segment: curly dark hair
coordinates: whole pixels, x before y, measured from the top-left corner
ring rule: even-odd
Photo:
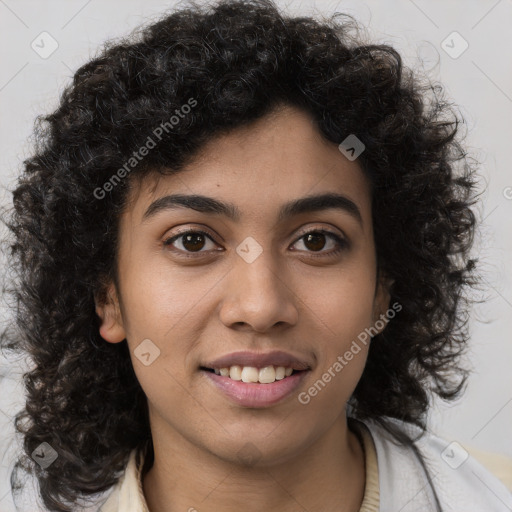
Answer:
[[[21,469],[36,474],[44,504],[51,511],[72,511],[78,499],[102,492],[117,482],[132,450],[151,440],[146,397],[134,373],[126,343],[108,344],[100,337],[94,298],[104,300],[108,282],[117,283],[118,219],[126,207],[130,186],[150,173],[176,173],[213,137],[229,132],[288,104],[308,112],[325,139],[337,144],[354,133],[367,147],[357,160],[372,184],[372,211],[378,269],[393,279],[390,302],[398,302],[403,309],[371,343],[367,364],[350,402],[355,418],[381,420],[388,416],[426,427],[426,416],[434,393],[448,401],[460,395],[469,372],[461,363],[468,336],[468,319],[471,302],[466,291],[477,282],[475,260],[470,257],[476,223],[473,206],[476,202],[475,166],[461,144],[459,126],[463,118],[444,97],[444,89],[404,66],[398,51],[387,45],[364,42],[356,22],[348,15],[319,19],[283,15],[270,0],[223,1],[213,5],[190,3],[120,40],[106,42],[98,55],[78,69],[54,113],[36,118],[34,155],[24,161],[24,169],[13,192],[13,207],[4,221],[10,230],[8,245],[16,323],[2,333],[2,348],[29,355],[34,367],[24,375],[26,406],[15,418],[16,432],[23,434],[24,448],[11,477],[12,490],[21,488],[15,475]],[[153,132],[193,97],[196,104],[127,175],[110,187],[103,187]],[[42,470],[29,456],[41,442],[47,442],[59,452],[56,462]]]

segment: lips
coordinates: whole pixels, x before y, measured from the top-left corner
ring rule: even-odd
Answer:
[[[237,381],[209,372],[204,372],[205,377],[217,392],[219,392],[233,404],[243,407],[250,408],[265,408],[276,405],[298,392],[299,387],[309,373],[309,371],[305,370],[293,374],[283,379],[268,384],[256,383],[245,383],[241,381]]]
[[[229,367],[236,365],[243,367],[245,366],[250,367],[263,368],[269,366],[291,368],[298,371],[311,369],[312,365],[307,359],[284,351],[275,351],[264,353],[245,351],[238,351],[222,356],[214,360],[208,361],[200,366],[212,370]]]
[[[260,353],[243,351],[232,353],[204,363],[200,367],[209,382],[231,402],[243,407],[260,408],[272,406],[280,402],[291,395],[300,385],[313,366],[307,359],[293,354],[281,351],[274,351],[266,353]],[[279,368],[286,369],[286,374],[275,380],[269,379],[267,383],[248,381],[242,382],[239,378],[225,373],[229,369],[242,368],[256,374],[258,370],[265,372]],[[220,369],[224,371],[219,375]]]

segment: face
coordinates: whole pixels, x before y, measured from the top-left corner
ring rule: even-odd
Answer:
[[[111,287],[111,303],[96,305],[102,321],[100,332],[104,339],[115,344],[127,339],[134,371],[148,399],[152,432],[229,461],[237,461],[249,441],[257,449],[259,463],[266,464],[291,459],[323,437],[345,414],[345,406],[363,371],[369,346],[359,343],[359,351],[348,360],[344,357],[360,334],[387,310],[389,297],[383,283],[376,284],[376,260],[372,229],[370,185],[356,161],[348,161],[334,144],[323,140],[307,114],[288,106],[280,112],[211,141],[182,173],[145,180],[134,193],[120,221],[119,288]],[[242,382],[236,366],[241,366],[243,380],[259,382]],[[327,196],[316,201],[303,200],[315,196]],[[183,196],[180,204],[170,196]]]

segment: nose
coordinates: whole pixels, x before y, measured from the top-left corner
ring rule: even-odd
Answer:
[[[237,258],[234,266],[228,274],[223,301],[220,311],[221,321],[229,328],[245,329],[263,333],[275,326],[292,326],[298,322],[298,311],[296,305],[300,300],[294,292],[291,283],[286,283],[286,273],[279,269],[273,262],[269,251],[264,251],[255,261],[248,263],[241,258]]]

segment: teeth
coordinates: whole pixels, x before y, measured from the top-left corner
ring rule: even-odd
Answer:
[[[275,371],[275,379],[277,380],[281,380],[285,377],[286,371],[286,369],[285,368],[281,366],[282,367],[277,367]]]
[[[261,368],[258,373],[258,381],[261,383],[271,383],[275,381],[276,379],[276,372],[273,366],[266,366],[268,367]]]
[[[242,369],[239,365],[234,365],[229,368],[229,377],[234,380],[240,381],[242,378]]]
[[[241,374],[242,380],[242,381],[247,383],[252,382],[258,382],[259,374],[257,368],[251,367],[243,367]]]
[[[255,367],[235,365],[218,369],[214,369],[215,374],[233,379],[233,380],[240,381],[247,383],[261,383],[265,384],[274,382],[277,380],[281,380],[291,375],[293,371],[293,369],[289,367],[277,366],[279,367],[269,366],[259,369]]]

